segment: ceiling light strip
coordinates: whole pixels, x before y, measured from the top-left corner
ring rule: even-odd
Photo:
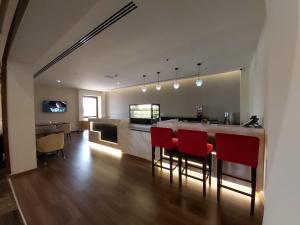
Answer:
[[[87,34],[85,35],[81,38],[69,48],[63,52],[58,56],[50,62],[47,64],[34,74],[34,78],[35,78],[47,70],[55,64],[61,60],[80,47],[85,44],[97,35],[113,24],[137,8],[137,5],[131,1],[131,2],[126,5],[111,16],[102,23]]]

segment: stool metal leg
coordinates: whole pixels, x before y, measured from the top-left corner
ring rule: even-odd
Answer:
[[[155,159],[155,148],[156,147],[152,146],[152,175],[154,178],[155,174],[155,167],[154,169],[155,165],[154,167]]]
[[[221,164],[220,169],[220,182],[221,186],[223,184],[222,180],[223,182],[223,176],[222,178],[223,170],[223,162],[221,159],[221,163],[220,161]]]
[[[209,157],[209,185],[211,185],[211,181],[212,167],[212,155],[210,152]]]
[[[172,185],[173,181],[173,154],[171,151],[170,156],[170,182]]]
[[[182,185],[182,157],[180,153],[178,157],[179,169],[179,186],[181,189]]]
[[[161,169],[162,171],[163,161],[162,148],[160,148],[160,161]]]
[[[186,179],[188,175],[188,161],[186,156],[185,158],[185,165],[186,175]]]
[[[252,188],[251,199],[251,215],[254,215],[255,201],[256,185],[256,168],[251,168],[251,182],[252,186],[251,190]]]
[[[217,200],[219,204],[220,200],[220,196],[221,180],[221,174],[222,166],[222,162],[221,160],[217,160]]]
[[[207,158],[204,158],[203,161],[203,197],[207,196],[206,195],[206,172],[207,168],[206,170],[207,162]]]

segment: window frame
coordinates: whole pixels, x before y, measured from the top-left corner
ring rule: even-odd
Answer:
[[[83,96],[82,99],[82,102],[84,101],[83,99],[86,98],[91,98],[96,100],[96,116],[85,116],[84,113],[84,104],[82,103],[83,106],[83,118],[98,118],[99,113],[98,112],[98,97],[96,96]]]

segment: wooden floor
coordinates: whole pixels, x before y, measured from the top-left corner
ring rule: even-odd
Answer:
[[[73,134],[72,139],[66,146],[66,160],[61,157],[53,157],[48,161],[48,166],[40,165],[38,169],[29,173],[13,177],[12,182],[28,225],[63,225],[122,224],[170,224],[174,225],[178,224],[225,225],[255,225],[262,224],[263,206],[257,199],[256,205],[255,216],[250,216],[250,199],[242,195],[224,190],[222,192],[220,207],[217,205],[215,181],[208,189],[206,200],[202,196],[202,182],[189,179],[183,179],[183,187],[181,192],[178,187],[178,177],[175,176],[173,185],[169,185],[169,172],[157,170],[155,179],[151,175],[151,163],[125,155],[121,157],[109,155],[108,153],[90,149],[85,135]]]

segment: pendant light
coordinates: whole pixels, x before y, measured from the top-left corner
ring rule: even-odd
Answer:
[[[142,92],[146,92],[147,90],[147,88],[145,84],[146,75],[143,75],[143,83]]]
[[[203,80],[200,79],[200,67],[202,64],[203,63],[199,63],[197,64],[198,68],[198,77],[195,83],[197,87],[201,87],[203,83]]]
[[[173,85],[174,89],[178,89],[180,86],[179,82],[178,81],[178,74],[177,70],[178,72],[178,67],[176,67],[175,70],[176,74],[175,81]]]
[[[160,72],[157,72],[158,82],[157,80],[156,89],[157,91],[161,90],[160,77]]]

